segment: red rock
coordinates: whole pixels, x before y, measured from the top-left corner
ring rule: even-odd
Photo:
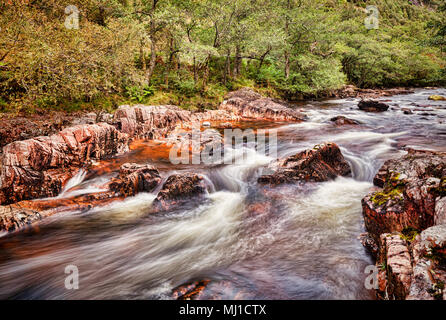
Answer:
[[[91,160],[97,160],[128,151],[128,140],[127,135],[121,133],[112,126],[104,123],[90,125],[81,125],[69,128],[49,137],[39,137],[34,139],[13,142],[3,148],[2,163],[0,181],[0,204],[7,204],[27,199],[56,196],[62,189],[67,180],[77,172],[75,168],[86,165]]]
[[[183,110],[176,106],[149,106],[141,105],[131,106],[126,105],[118,107],[120,108],[114,113],[114,122],[119,130],[127,134],[132,138],[143,138],[156,139],[165,136],[178,125],[182,122],[189,122],[191,119],[191,112]]]
[[[412,228],[418,230],[423,230],[433,225],[435,221],[444,221],[445,211],[444,200],[446,169],[446,153],[410,150],[407,155],[399,159],[390,160],[385,163],[374,178],[374,184],[381,187],[381,191],[371,193],[362,199],[363,214],[367,230],[377,239],[380,234],[396,231],[400,232],[407,228]]]
[[[377,267],[385,270],[384,274],[386,285],[384,289],[380,286],[378,294],[379,297],[385,297],[391,300],[404,300],[408,294],[411,284],[413,271],[410,254],[406,241],[401,238],[400,234],[382,234],[380,240],[380,248],[379,257],[377,263]]]
[[[343,116],[338,116],[331,118],[330,121],[334,122],[337,126],[348,125],[356,125],[360,124],[360,122],[356,120],[347,118]]]
[[[312,181],[313,182],[319,182],[331,180],[339,176],[346,176],[351,174],[350,166],[344,158],[338,146],[333,143],[324,143],[326,144],[316,145],[313,149],[303,151],[295,155],[285,158],[273,163],[270,168],[276,171],[272,174],[268,175],[264,175],[258,178],[258,182],[262,184],[270,184],[274,185],[283,183],[304,182]]]
[[[179,174],[174,174],[168,177],[162,188],[154,201],[153,205],[156,210],[169,210],[176,207],[193,198],[203,198],[207,191],[207,187],[203,176],[193,173],[181,173]]]
[[[150,165],[140,165],[132,163],[127,163],[121,166],[119,175],[116,179],[115,177],[110,184],[110,190],[117,192],[121,195],[126,196],[132,196],[140,192],[150,192],[154,190],[161,182],[161,178],[158,170],[154,167]]]
[[[289,106],[286,102],[264,97],[249,88],[243,88],[233,92],[229,93],[219,108],[221,110],[225,110],[232,114],[237,115],[245,119],[258,119],[274,121],[282,121],[301,122],[307,118],[301,113],[289,107]]]

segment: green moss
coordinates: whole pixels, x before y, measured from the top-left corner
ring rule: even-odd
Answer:
[[[401,238],[402,239],[407,241],[408,242],[412,242],[414,241],[416,236],[419,234],[418,230],[415,229],[411,227],[410,227],[403,229],[400,236]]]
[[[371,199],[374,205],[378,206],[382,206],[390,200],[403,200],[403,193],[405,188],[405,184],[406,184],[404,180],[400,179],[401,174],[397,172],[390,172],[388,178],[387,176],[386,182],[382,191],[374,193]]]
[[[380,206],[384,205],[386,203],[390,200],[402,200],[403,198],[403,194],[404,188],[400,186],[397,186],[399,187],[385,189],[381,192],[376,192],[371,198],[371,200],[375,205]]]

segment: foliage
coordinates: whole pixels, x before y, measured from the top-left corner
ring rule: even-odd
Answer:
[[[136,103],[151,101],[171,102],[190,108],[210,107],[217,104],[227,91],[246,86],[256,86],[259,90],[291,99],[308,95],[320,96],[349,83],[362,87],[445,85],[445,16],[446,6],[442,0],[424,1],[425,6],[417,6],[406,0],[377,0],[373,3],[380,9],[379,29],[367,30],[364,25],[366,2],[361,0],[74,0],[13,0],[0,3],[0,111],[41,108],[57,108],[63,105],[81,105],[118,96]],[[67,15],[64,10],[70,4],[79,8],[79,29],[68,29],[63,25]]]

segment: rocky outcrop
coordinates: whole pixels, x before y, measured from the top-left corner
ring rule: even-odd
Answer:
[[[2,162],[0,181],[0,204],[6,204],[28,199],[56,196],[61,190],[66,181],[76,173],[76,168],[84,166],[91,160],[98,160],[128,151],[128,138],[114,127],[104,123],[90,125],[81,125],[68,128],[55,135],[14,142],[3,148]]]
[[[382,233],[400,232],[408,228],[423,230],[439,222],[444,222],[445,213],[446,177],[446,154],[426,151],[409,150],[408,154],[401,158],[387,161],[381,168],[374,179],[374,184],[380,188],[378,191],[373,191],[362,200],[363,214],[367,230],[377,240]]]
[[[370,112],[383,112],[388,110],[389,106],[389,105],[372,100],[361,100],[358,104],[358,108],[363,111]]]
[[[338,126],[347,125],[356,125],[360,124],[360,122],[356,120],[347,118],[348,117],[342,116],[337,116],[330,119],[331,122],[335,122],[333,123]]]
[[[387,161],[381,168],[374,179],[374,183],[379,189],[371,192],[362,201],[365,225],[370,237],[379,243],[379,253],[377,259],[377,266],[380,270],[378,278],[379,286],[377,293],[378,298],[385,299],[446,299],[444,284],[446,280],[446,153],[415,150],[410,149],[407,154],[401,158]]]
[[[123,196],[133,196],[140,192],[150,192],[154,190],[161,182],[161,178],[158,170],[154,167],[150,165],[142,165],[131,163],[127,163],[122,165],[120,169],[119,176],[113,179],[109,186],[110,190],[118,193]]]
[[[275,185],[283,183],[308,182],[320,182],[330,180],[340,176],[346,176],[351,174],[350,166],[344,158],[338,146],[333,143],[324,143],[326,144],[317,145],[312,149],[303,151],[289,157],[280,160],[271,164],[269,168],[276,172],[258,177],[258,182],[262,184],[268,184]]]
[[[381,89],[370,89],[358,88],[352,85],[347,85],[342,88],[334,92],[331,96],[338,98],[354,98],[371,99],[375,99],[379,98],[383,96],[391,96],[403,94],[410,94],[415,92],[411,89],[403,88]]]
[[[181,173],[169,176],[153,203],[153,207],[158,211],[163,210],[163,211],[172,209],[181,205],[193,198],[203,198],[207,191],[207,186],[204,177],[198,174],[192,173]]]
[[[398,300],[404,299],[409,293],[413,272],[411,258],[406,240],[399,234],[382,234],[380,238],[380,250],[377,265],[380,269],[380,273],[378,277],[379,281],[379,288],[377,291],[378,296],[383,299]]]
[[[414,232],[410,235],[404,233],[382,234],[380,244],[380,253],[377,261],[377,265],[380,269],[378,277],[379,281],[379,288],[377,291],[377,296],[382,299],[393,300],[446,300],[446,292],[445,288],[446,278],[446,225],[438,225],[426,229],[419,234]]]
[[[243,88],[233,92],[229,93],[218,109],[225,110],[232,114],[237,115],[245,119],[269,120],[272,121],[284,121],[299,122],[305,120],[306,118],[303,114],[291,108],[286,102],[264,97],[249,88]]]
[[[127,134],[132,138],[142,138],[155,139],[164,137],[178,125],[182,122],[187,122],[191,121],[191,112],[183,110],[176,106],[151,106],[139,105],[133,106],[123,105],[125,106],[120,106],[114,115],[114,122],[118,129],[119,130]]]
[[[42,219],[58,213],[70,211],[82,211],[91,209],[92,206],[103,205],[109,202],[135,195],[141,192],[153,192],[162,180],[157,169],[150,165],[142,165],[131,163],[127,163],[122,165],[118,176],[105,184],[97,187],[104,190],[100,192],[85,194],[66,198],[60,197],[30,201],[23,201],[9,205],[4,206],[0,206],[0,231],[15,231]]]

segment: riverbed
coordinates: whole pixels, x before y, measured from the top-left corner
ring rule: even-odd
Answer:
[[[200,299],[374,299],[374,292],[365,287],[365,268],[375,263],[357,238],[364,230],[360,201],[371,189],[374,176],[385,160],[405,154],[404,148],[446,151],[446,102],[427,100],[431,94],[446,95],[446,89],[418,89],[412,94],[380,98],[391,107],[388,112],[366,113],[357,109],[358,99],[312,101],[296,104],[308,117],[307,121],[295,124],[283,123],[241,123],[241,128],[275,128],[278,133],[278,158],[289,156],[323,142],[337,143],[352,169],[352,177],[341,177],[329,182],[261,189],[256,181],[273,158],[257,152],[254,145],[245,145],[234,151],[236,156],[244,154],[246,158],[238,164],[216,165],[172,165],[168,158],[168,151],[154,142],[135,142],[130,153],[97,165],[107,168],[88,175],[81,172],[72,179],[59,197],[63,198],[98,191],[99,186],[116,175],[120,164],[127,162],[150,163],[157,167],[164,178],[175,172],[191,171],[203,174],[209,186],[207,200],[203,202],[192,201],[182,208],[161,214],[148,214],[156,193],[145,193],[85,210],[57,214],[22,232],[1,236],[0,241],[0,299],[171,299],[173,289],[182,284],[202,280],[210,280]],[[79,290],[69,290],[65,287],[66,265],[75,265],[79,271]],[[330,119],[339,115],[358,120],[360,125],[335,126]],[[411,110],[412,114],[403,113],[402,108]],[[255,210],[258,206],[268,210]]]

